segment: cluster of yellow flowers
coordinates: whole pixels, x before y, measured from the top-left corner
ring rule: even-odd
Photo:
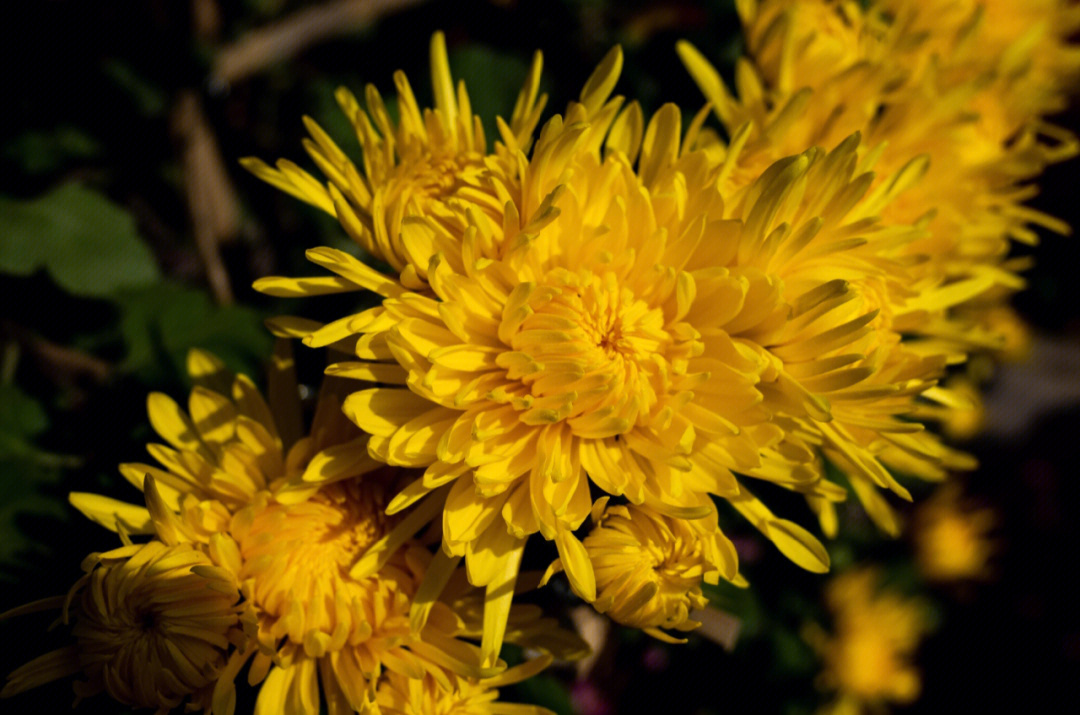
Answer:
[[[164,394],[149,398],[150,422],[169,446],[150,445],[157,466],[129,463],[121,472],[146,494],[145,508],[94,495],[72,494],[73,505],[123,539],[122,548],[92,556],[63,607],[74,614],[76,645],[40,658],[13,674],[5,694],[81,671],[80,695],[103,689],[122,702],[166,710],[185,700],[197,710],[232,713],[238,673],[260,687],[256,713],[330,712],[523,713],[542,709],[497,703],[492,689],[583,651],[580,642],[529,607],[513,605],[523,553],[533,534],[554,543],[559,555],[539,583],[564,571],[573,592],[615,620],[667,640],[696,626],[692,611],[706,606],[701,583],[745,585],[732,544],[719,528],[718,505],[728,504],[800,567],[827,572],[829,553],[807,529],[774,514],[751,490],[760,480],[802,494],[830,537],[848,489],[825,478],[825,460],[838,467],[874,522],[896,535],[899,521],[879,489],[911,498],[894,473],[934,481],[975,464],[922,425],[970,402],[943,383],[948,367],[1004,343],[993,328],[1023,265],[1007,257],[1010,240],[1033,241],[1032,224],[1065,232],[1060,223],[1023,205],[1043,167],[1077,152],[1074,137],[1046,123],[1080,70],[1080,52],[1066,41],[1080,25],[1080,8],[1061,0],[738,0],[749,54],[736,65],[734,93],[698,49],[680,42],[677,51],[709,103],[684,126],[680,107],[668,103],[647,119],[638,103],[613,95],[624,60],[618,47],[609,52],[565,111],[542,124],[541,57],[537,52],[511,116],[490,146],[463,83],[454,83],[441,33],[430,44],[434,108],[421,109],[404,74],[396,73],[397,122],[372,86],[361,103],[344,88],[336,96],[362,147],[360,167],[309,118],[304,146],[324,180],[289,162],[243,161],[256,176],[337,218],[361,256],[321,246],[306,255],[330,275],[260,278],[255,289],[286,298],[369,291],[377,304],[324,325],[291,315],[269,321],[274,334],[355,357],[329,365],[311,430],[303,438],[285,351],[274,360],[268,405],[247,377],[233,377],[209,354],[193,351],[189,368],[195,384],[186,413]],[[509,670],[499,656],[504,640],[522,644],[538,656]],[[705,127],[712,111],[723,132]]]
[[[193,349],[187,367],[194,384],[186,412],[170,397],[156,392],[148,400],[150,423],[168,445],[150,444],[148,450],[160,466],[124,463],[120,472],[145,494],[145,507],[90,493],[71,493],[71,503],[93,521],[119,534],[124,546],[86,559],[85,574],[66,597],[28,605],[22,611],[62,605],[65,622],[73,615],[76,644],[42,656],[10,674],[4,696],[62,677],[81,672],[88,681],[75,684],[79,698],[103,690],[124,704],[167,711],[183,703],[206,712],[230,715],[236,710],[235,679],[248,664],[247,683],[260,686],[255,713],[318,713],[322,702],[330,713],[430,713],[431,689],[465,713],[500,715],[513,707],[495,702],[498,686],[519,681],[543,669],[555,657],[576,658],[588,650],[579,639],[527,605],[510,611],[507,639],[536,651],[537,657],[510,669],[501,661],[483,664],[479,647],[469,640],[481,637],[480,594],[462,574],[441,569],[425,540],[413,537],[426,517],[417,512],[403,518],[384,513],[407,473],[368,456],[365,436],[343,417],[333,379],[325,382],[309,433],[302,437],[286,423],[298,412],[298,390],[291,380],[287,350],[280,350],[269,393],[282,400],[268,404],[246,376],[233,376],[215,356]],[[430,573],[439,573],[442,598],[423,582]],[[513,712],[544,714],[545,709],[519,705]],[[149,542],[133,543],[140,534],[152,537]],[[379,562],[369,569],[361,556]]]

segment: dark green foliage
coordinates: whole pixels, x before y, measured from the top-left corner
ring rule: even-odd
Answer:
[[[0,256],[0,271],[26,276],[43,267],[61,288],[76,296],[101,297],[110,295],[122,288],[145,286],[159,280],[159,272],[153,255],[140,239],[131,216],[99,193],[75,183],[66,183],[34,201],[18,201],[0,196],[0,235],[4,236]]]

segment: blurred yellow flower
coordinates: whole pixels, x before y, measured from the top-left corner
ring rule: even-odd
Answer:
[[[153,708],[162,714],[186,702],[189,709],[208,709],[215,683],[225,667],[230,645],[241,645],[247,640],[241,629],[240,594],[230,579],[199,570],[213,565],[209,557],[189,544],[166,545],[153,541],[89,555],[82,566],[87,572],[72,588],[66,599],[53,599],[15,611],[63,603],[63,622],[75,618],[72,633],[77,643],[39,657],[8,675],[8,682],[0,694],[2,699],[57,679],[80,673],[87,680],[74,682],[77,700],[104,691],[119,702],[137,708]]]
[[[975,317],[985,328],[988,332],[1002,336],[1003,342],[994,354],[1001,361],[1012,363],[1024,363],[1031,357],[1034,338],[1032,326],[1014,309],[1008,305],[994,305],[982,310],[977,310]]]
[[[879,438],[872,415],[893,400],[893,414],[944,420],[962,430],[961,418],[980,415],[955,409],[972,403],[960,386],[929,385],[943,376],[944,364],[961,364],[972,350],[997,351],[1011,339],[1014,323],[987,319],[1023,282],[1016,274],[1026,263],[1004,259],[1010,238],[1034,243],[1033,224],[1065,232],[1065,225],[1022,205],[1032,192],[1021,184],[1077,150],[1074,137],[1041,121],[1054,102],[1021,103],[1009,93],[1029,81],[1052,86],[1059,97],[1075,72],[1076,47],[1067,44],[1076,8],[1051,0],[1040,4],[1044,15],[1017,2],[990,3],[984,10],[965,2],[918,3],[912,0],[860,3],[837,0],[743,0],[737,4],[744,23],[750,57],[739,60],[733,94],[703,55],[686,42],[678,44],[679,55],[732,138],[725,144],[714,140],[708,151],[722,164],[720,191],[730,203],[751,192],[770,164],[815,145],[834,146],[856,131],[861,133],[853,152],[868,197],[888,197],[863,215],[877,214],[885,227],[911,227],[915,233],[875,247],[872,260],[893,262],[888,274],[904,278],[884,282],[872,271],[844,274],[850,293],[881,311],[875,323],[879,344],[894,344],[878,354],[894,367],[883,367],[877,374],[906,374],[909,381],[892,399],[882,394],[865,402],[855,424],[845,423],[838,410],[817,431],[838,433],[858,451],[838,449],[826,440],[823,452],[853,479],[850,484],[874,521],[889,534],[898,534],[898,518],[871,485],[887,483],[881,474],[872,475],[874,461],[925,479],[943,479],[950,469],[972,468],[975,462],[945,448],[909,420],[914,433]],[[827,534],[835,533],[837,522],[832,499],[808,497]],[[988,127],[997,120],[993,103],[1027,112],[1003,130]],[[1011,35],[995,45],[1004,55],[986,51],[978,42],[985,33]],[[1053,39],[1044,58],[1032,38]],[[937,24],[938,12],[966,22]],[[1048,29],[1045,17],[1053,17],[1062,29]],[[1010,27],[989,27],[990,16]],[[920,400],[896,399],[914,392]]]
[[[894,23],[905,27],[907,34],[922,36],[924,45],[918,54],[903,57],[908,61],[926,61],[935,56],[942,82],[953,84],[979,77],[990,77],[990,84],[981,91],[976,103],[984,115],[979,122],[990,128],[987,115],[1000,119],[1001,139],[1006,139],[1032,117],[1053,114],[1067,108],[1067,94],[1080,79],[1080,48],[1071,42],[1080,26],[1080,7],[1068,0],[875,0],[873,5],[894,16]]]
[[[945,385],[951,398],[948,404],[930,406],[921,404],[916,413],[919,418],[938,421],[942,432],[952,440],[961,442],[973,439],[982,432],[986,419],[986,411],[978,384],[966,375],[955,375],[946,380]]]
[[[987,578],[991,572],[988,562],[994,551],[994,545],[987,535],[997,524],[994,512],[988,508],[976,509],[965,505],[962,500],[960,487],[954,483],[940,486],[930,499],[921,504],[914,517],[912,534],[916,550],[916,564],[924,577],[931,581],[944,582]]]
[[[878,708],[888,702],[907,704],[917,699],[921,688],[920,674],[911,661],[921,639],[928,628],[926,606],[921,602],[879,586],[881,575],[876,569],[868,568],[834,576],[825,587],[825,603],[833,618],[833,634],[828,634],[815,624],[809,624],[802,635],[823,660],[823,669],[816,682],[821,690],[835,693],[835,700],[822,711],[828,713],[857,713]]]

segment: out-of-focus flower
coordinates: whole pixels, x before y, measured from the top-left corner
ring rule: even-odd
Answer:
[[[190,709],[208,709],[214,685],[224,669],[231,645],[243,645],[246,639],[241,627],[240,594],[231,580],[199,569],[214,566],[206,555],[189,544],[166,545],[154,541],[90,555],[82,564],[86,572],[63,601],[63,622],[74,619],[72,633],[77,643],[38,657],[10,674],[0,697],[8,697],[60,678],[78,674],[86,679],[73,684],[79,699],[104,691],[123,704],[138,708],[153,708],[162,714],[186,702]],[[58,599],[50,599],[48,603],[30,604],[45,607]]]
[[[916,54],[902,56],[903,60],[926,62],[933,56],[943,83],[950,85],[980,77],[985,85],[975,100],[980,113],[979,123],[989,130],[991,120],[999,120],[996,126],[1002,139],[1007,139],[1024,123],[1037,116],[1054,114],[1066,108],[1067,93],[1080,79],[1080,48],[1071,42],[1080,26],[1080,7],[1069,0],[874,0],[872,5],[892,15],[894,24],[904,26],[906,33],[924,38]]]
[[[950,397],[949,403],[937,406],[921,406],[917,414],[921,418],[939,421],[942,432],[952,440],[967,441],[977,436],[983,429],[986,418],[986,412],[978,385],[966,375],[957,375],[949,378],[945,383]]]
[[[977,312],[975,317],[988,332],[1002,337],[1002,343],[993,354],[1001,361],[1009,363],[1024,363],[1030,358],[1034,342],[1032,327],[1015,309],[1008,305],[1000,304]]]
[[[986,579],[991,573],[989,561],[995,549],[988,533],[998,524],[993,511],[988,508],[973,508],[963,503],[960,487],[954,483],[940,486],[929,500],[920,505],[914,517],[912,536],[916,549],[916,563],[921,574],[929,580],[939,582]]]
[[[887,703],[909,703],[917,699],[921,688],[920,675],[911,660],[928,626],[926,607],[921,601],[911,599],[889,589],[879,587],[881,576],[877,570],[869,568],[837,575],[825,587],[825,602],[833,617],[833,632],[829,635],[814,623],[805,627],[803,636],[823,660],[823,668],[816,681],[821,690],[835,693],[835,700],[822,710],[826,713],[858,713],[879,708]]]
[[[377,702],[380,708],[380,715],[553,715],[550,710],[539,706],[498,701],[498,688],[525,680],[540,672],[551,662],[550,656],[543,656],[513,667],[494,677],[479,681],[450,676],[452,686],[448,688],[439,685],[432,676],[427,675],[422,678],[412,678],[396,673],[389,673],[380,681],[377,692]]]

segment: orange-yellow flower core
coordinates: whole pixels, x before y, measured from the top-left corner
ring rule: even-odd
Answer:
[[[611,273],[596,275],[585,272],[577,274],[562,270],[554,270],[519,310],[504,314],[501,329],[508,335],[510,348],[530,359],[519,378],[529,387],[536,418],[543,423],[566,419],[572,429],[581,423],[574,418],[588,415],[592,424],[599,409],[610,417],[608,435],[625,433],[652,410],[660,394],[666,392],[662,376],[670,372],[665,350],[675,341],[665,329],[664,311],[638,298]],[[589,436],[595,436],[595,426],[590,424]]]
[[[466,185],[465,177],[475,177],[483,166],[483,155],[476,151],[462,154],[447,153],[418,156],[409,164],[401,164],[394,168],[383,191],[387,204],[392,207],[399,202],[403,205],[403,210],[406,215],[424,214],[429,207],[422,203],[409,206],[411,201],[438,201],[454,195],[455,190]]]
[[[376,481],[349,481],[324,487],[312,499],[296,504],[258,503],[239,512],[234,519],[232,529],[244,564],[239,574],[240,580],[253,579],[252,597],[260,612],[277,622],[270,632],[277,638],[288,635],[294,643],[303,643],[310,655],[317,656],[327,650],[337,650],[359,633],[370,634],[371,625],[357,607],[370,599],[368,583],[350,578],[349,570],[371,545],[390,530],[392,517],[385,516],[385,498],[383,485]]]

